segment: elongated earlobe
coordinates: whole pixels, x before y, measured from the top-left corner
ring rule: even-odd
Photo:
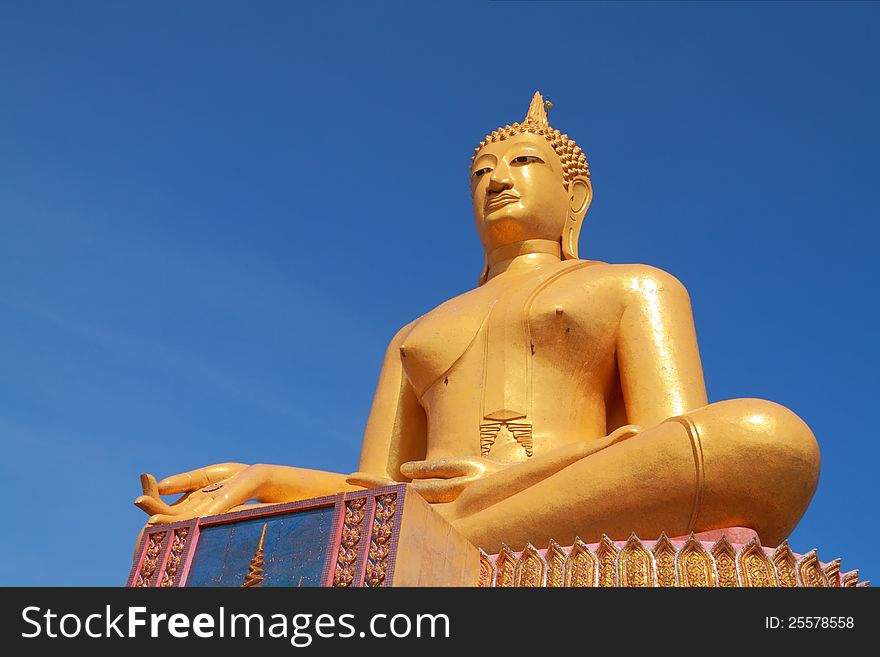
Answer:
[[[569,182],[569,203],[568,214],[561,242],[563,259],[578,259],[578,241],[584,218],[592,200],[592,187],[588,178],[578,176]]]

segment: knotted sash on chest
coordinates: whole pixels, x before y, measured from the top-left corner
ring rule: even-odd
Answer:
[[[532,456],[533,449],[531,413],[532,395],[531,371],[534,346],[530,323],[532,306],[538,295],[559,278],[571,272],[597,263],[591,261],[581,261],[536,279],[530,277],[528,281],[514,287],[501,296],[491,310],[485,333],[482,414],[480,429],[481,454],[488,457],[501,432],[507,433],[523,447],[527,456]]]

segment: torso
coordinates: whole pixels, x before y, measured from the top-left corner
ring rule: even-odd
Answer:
[[[565,261],[526,272],[505,272],[476,289],[445,302],[416,321],[403,341],[401,353],[404,370],[426,413],[428,422],[427,455],[429,459],[480,454],[501,462],[518,462],[572,441],[605,436],[610,404],[619,404],[615,348],[617,328],[623,305],[618,276],[607,275],[616,266],[586,261]]]

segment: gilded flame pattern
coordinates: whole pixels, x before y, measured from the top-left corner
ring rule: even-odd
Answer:
[[[182,527],[174,530],[173,537],[168,560],[164,571],[160,585],[162,587],[173,587],[176,582],[182,556],[186,546],[188,536],[190,531],[188,527]]]
[[[652,553],[646,549],[637,536],[633,533],[618,555],[616,561],[617,581],[619,587],[653,587],[655,583],[655,566]]]
[[[675,557],[675,568],[677,575],[677,582],[679,587],[715,587],[717,582],[715,561],[709,553],[692,533],[689,538],[678,551]]]
[[[652,549],[656,565],[657,579],[657,586],[662,587],[676,587],[675,562],[676,548],[664,531]]]
[[[827,565],[824,569],[825,574],[827,578],[829,587],[842,587],[840,571],[841,559],[835,559]]]
[[[739,581],[736,568],[736,551],[725,536],[722,536],[713,546],[710,551],[713,558],[715,560],[719,587],[739,587]]]
[[[547,564],[535,547],[529,543],[520,557],[516,566],[514,578],[516,587],[544,587],[546,579]]]
[[[167,532],[164,531],[160,532],[155,532],[149,535],[148,546],[136,581],[134,587],[150,587],[154,575],[158,567],[161,554]]]
[[[491,587],[495,586],[495,581],[496,569],[495,564],[489,555],[484,550],[480,549],[480,570],[478,582],[478,587]]]
[[[397,506],[397,492],[376,496],[375,501],[375,506],[366,571],[364,577],[364,585],[371,587],[384,586],[388,568],[391,542],[395,521],[395,517]]]
[[[810,550],[798,563],[796,569],[797,577],[801,586],[808,587],[828,587],[828,579],[820,564],[816,550]]]
[[[564,568],[567,555],[561,546],[551,539],[545,558],[548,568],[546,586],[556,588],[565,586],[565,572]]]
[[[753,539],[739,551],[736,558],[737,568],[740,577],[741,587],[776,587],[778,584],[773,566],[757,539]]]
[[[599,572],[598,577],[600,587],[612,587],[616,586],[615,567],[616,558],[620,550],[608,536],[603,534],[597,551],[598,567]]]
[[[515,587],[750,587],[867,587],[870,582],[859,582],[857,569],[841,575],[839,558],[823,566],[815,549],[798,557],[784,541],[769,557],[756,538],[736,549],[724,535],[710,546],[692,534],[678,547],[664,532],[650,550],[634,533],[621,548],[605,534],[594,550],[578,537],[571,547],[565,548],[551,540],[545,552],[528,543],[519,556],[504,543],[499,554],[493,557],[481,550],[480,586]]]
[[[333,587],[350,587],[354,580],[358,554],[363,528],[363,522],[366,510],[367,498],[363,497],[345,501],[345,512],[341,540],[336,563],[333,582]]]
[[[787,539],[771,554],[771,559],[776,569],[779,585],[781,587],[795,587],[798,585],[795,571],[796,558],[790,548]]]
[[[496,561],[497,572],[496,579],[496,586],[501,587],[513,587],[515,580],[515,569],[517,561],[515,553],[507,546],[503,544],[501,550]]]
[[[858,582],[858,577],[859,573],[858,569],[856,569],[845,573],[842,577],[842,587],[856,587]]]
[[[569,587],[597,587],[598,559],[582,540],[577,537],[564,565],[564,586]]]

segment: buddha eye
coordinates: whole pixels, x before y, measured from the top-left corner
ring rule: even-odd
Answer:
[[[490,169],[492,168],[486,167],[480,169],[473,172],[473,174],[472,174],[474,178],[478,178],[492,170]]]
[[[523,165],[533,163],[543,163],[542,159],[536,156],[528,155],[522,155],[517,157],[512,160],[512,164]]]

